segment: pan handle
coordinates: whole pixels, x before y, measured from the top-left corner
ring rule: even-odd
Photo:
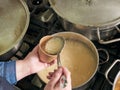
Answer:
[[[102,48],[97,49],[98,51],[99,52],[104,52],[106,55],[106,60],[100,62],[99,64],[101,65],[107,62],[108,62],[109,58],[109,54],[107,50]]]
[[[120,41],[120,38],[118,38],[106,41],[102,40],[100,36],[100,31],[98,27],[97,30],[97,34],[99,41],[100,44],[108,44]],[[120,28],[117,26],[115,27],[118,32],[120,33]]]
[[[120,59],[118,59],[113,62],[113,63],[105,73],[105,76],[108,81],[112,86],[113,84],[113,82],[109,79],[108,75],[109,73],[116,63],[120,62]]]

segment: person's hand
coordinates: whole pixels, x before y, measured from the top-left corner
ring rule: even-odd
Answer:
[[[68,69],[64,67],[61,67],[59,68],[52,73],[51,71],[49,74],[48,79],[50,79],[50,80],[46,86],[45,86],[44,90],[72,90],[71,85],[71,75]],[[64,74],[67,80],[67,86],[65,88],[61,88],[60,85],[60,79],[63,74]]]
[[[16,75],[17,73],[16,77],[17,75],[17,80],[19,80],[26,76],[30,75],[31,74],[36,73],[49,66],[55,63],[56,60],[54,60],[50,63],[45,63],[41,61],[38,53],[39,48],[38,50],[38,45],[23,59],[24,60],[20,60],[16,61]]]
[[[25,59],[28,63],[29,61],[29,64],[31,68],[31,73],[35,73],[38,72],[43,69],[55,63],[55,60],[52,61],[54,62],[49,63],[45,63],[41,61],[38,53],[39,48],[38,50],[38,45],[25,57],[24,61]]]

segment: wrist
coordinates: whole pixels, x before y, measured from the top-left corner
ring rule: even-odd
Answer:
[[[30,66],[28,61],[26,60],[18,60],[20,61],[16,61],[16,73],[17,81],[29,75],[30,75],[31,71],[30,73]]]

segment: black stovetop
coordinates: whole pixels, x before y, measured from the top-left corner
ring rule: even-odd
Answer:
[[[56,33],[65,31],[57,18],[58,17],[54,17],[54,20],[49,22],[42,22],[42,21],[38,19],[38,12],[40,13],[41,11],[39,10],[40,8],[35,9],[34,13],[30,10],[33,10],[33,8],[29,7],[30,11],[32,12],[30,22],[29,27],[26,34],[25,35],[24,40],[23,38],[23,43],[20,48],[17,52],[11,59],[21,59],[25,57],[39,42],[39,41],[43,36]],[[100,63],[103,62],[103,64],[100,64],[98,68],[98,70],[93,78],[93,81],[92,79],[91,84],[88,89],[89,90],[112,90],[112,86],[105,77],[105,73],[107,69],[111,66],[114,61],[120,58],[120,50],[119,45],[120,47],[120,41],[110,44],[104,45],[97,42],[99,41],[93,41],[97,49],[101,49],[107,51],[109,56],[108,61],[105,62],[105,61],[107,58],[106,54],[104,52],[100,51],[99,52],[99,57]],[[34,74],[27,77],[26,77],[18,82],[16,86],[17,86],[23,90],[42,90],[45,84],[43,82],[43,86],[40,88],[32,84],[32,80],[36,74]],[[110,72],[109,77],[111,81],[114,81],[115,76],[120,69],[120,63],[117,63]],[[114,37],[119,37],[120,35],[120,33],[119,33]],[[45,7],[47,8],[43,10],[45,10],[49,7]]]

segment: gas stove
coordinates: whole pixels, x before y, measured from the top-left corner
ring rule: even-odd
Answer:
[[[11,59],[14,60],[18,60],[23,58],[38,44],[40,39],[44,36],[46,35],[50,35],[59,32],[63,32],[65,31],[57,17],[57,15],[53,15],[55,16],[51,20],[47,22],[43,22],[41,19],[41,17],[46,10],[50,8],[48,2],[47,4],[47,0],[26,0],[26,2],[29,8],[31,16],[30,19],[30,21],[28,29],[23,39],[23,40],[22,44],[17,52],[13,55]],[[110,66],[111,66],[114,61],[120,58],[120,50],[119,45],[120,47],[120,42],[117,42],[109,44],[104,45],[97,42],[98,41],[93,41],[93,42],[98,50],[99,54],[100,65],[99,66],[98,70],[93,78],[89,87],[88,90],[112,90],[112,86],[108,81],[105,76],[105,73]],[[43,89],[45,85],[41,80],[39,80],[41,84],[40,86],[34,84],[33,81],[36,77],[36,74],[33,74],[19,81],[16,85],[17,86],[23,90],[43,90]],[[110,72],[108,78],[113,82],[115,77],[117,73],[120,69],[120,63],[117,63]],[[115,37],[116,38],[120,36],[119,32]]]

